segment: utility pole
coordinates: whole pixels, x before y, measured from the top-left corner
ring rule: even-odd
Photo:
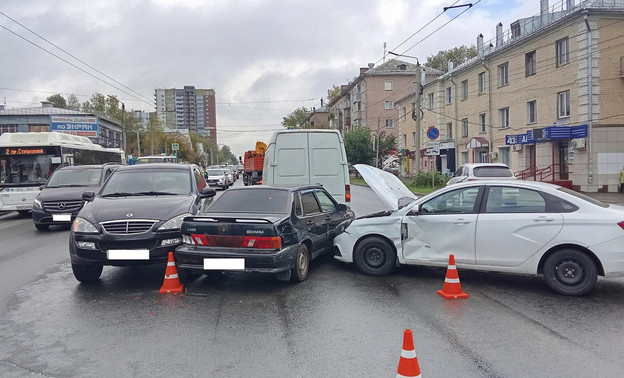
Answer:
[[[414,173],[418,174],[420,170],[420,165],[421,125],[421,67],[419,62],[417,59],[416,80],[416,101],[413,107],[412,117],[416,122],[415,144],[416,148],[415,155],[415,169]]]

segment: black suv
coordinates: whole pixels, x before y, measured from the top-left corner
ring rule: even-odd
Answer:
[[[99,165],[65,166],[58,168],[49,179],[45,185],[41,187],[41,191],[34,201],[32,213],[33,223],[38,230],[46,230],[51,225],[69,225],[73,221],[83,205],[82,194],[87,191],[96,191],[110,175],[114,171],[121,165],[109,164]]]
[[[69,248],[72,268],[75,278],[82,282],[92,282],[99,279],[104,265],[122,266],[137,264],[151,264],[167,261],[168,254],[182,243],[180,226],[184,217],[197,214],[203,205],[203,199],[216,195],[215,190],[208,187],[199,168],[195,165],[157,163],[126,166],[117,169],[108,179],[98,193],[88,192],[83,194],[84,206],[74,221],[70,231]]]

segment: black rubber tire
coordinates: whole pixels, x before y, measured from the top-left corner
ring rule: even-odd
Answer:
[[[388,241],[382,238],[374,236],[370,236],[359,243],[354,252],[353,259],[355,264],[359,270],[366,274],[371,275],[380,276],[389,274],[394,270],[396,257],[394,250]]]
[[[37,230],[41,231],[45,231],[49,229],[49,225],[45,224],[36,224],[36,223],[34,224]]]
[[[571,249],[564,249],[555,252],[546,259],[544,266],[544,278],[551,289],[561,294],[573,296],[580,296],[588,293],[595,287],[597,279],[597,268],[592,258],[582,251]]]
[[[95,282],[99,279],[101,274],[103,270],[103,265],[99,264],[100,265],[81,265],[71,263],[72,269],[74,275],[77,280],[83,283],[91,283]]]
[[[295,266],[291,270],[291,281],[296,282],[301,282],[305,281],[308,275],[309,271],[310,262],[308,249],[305,244],[301,244],[297,252],[297,255],[295,261]]]

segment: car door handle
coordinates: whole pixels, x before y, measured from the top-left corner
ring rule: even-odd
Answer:
[[[472,222],[469,220],[467,220],[463,218],[458,218],[460,219],[457,219],[452,223],[457,224],[468,224]]]
[[[314,225],[314,222],[310,220],[309,220],[305,223],[309,226]]]
[[[326,216],[325,219],[325,221],[329,221],[327,222],[331,221],[332,217],[331,219],[331,216]]]
[[[554,220],[554,218],[552,218],[544,216],[540,216],[538,217],[533,219],[534,221],[539,222],[545,221],[548,222],[553,222]]]

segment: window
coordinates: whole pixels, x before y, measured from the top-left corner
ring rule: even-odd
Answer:
[[[412,145],[415,146],[416,144],[416,132],[412,132]]]
[[[508,147],[501,147],[503,148],[499,148],[499,158],[500,162],[505,164],[509,166],[510,164],[510,148]]]
[[[433,109],[434,105],[434,95],[433,93],[429,93],[428,95],[428,99],[429,109]]]
[[[531,76],[536,74],[536,51],[532,51],[530,52],[525,54],[525,75],[526,77]]]
[[[394,128],[394,119],[386,119],[385,122],[385,127],[388,128]]]
[[[569,61],[569,42],[567,37],[560,40],[556,41],[556,63],[557,67],[567,64]]]
[[[536,100],[532,100],[532,101],[527,102],[527,124],[536,123],[537,121],[537,116],[536,111],[537,113],[536,104]]]
[[[388,91],[392,91],[393,89],[393,81],[391,80],[385,80],[384,83],[384,90]]]
[[[486,114],[484,113],[480,114],[479,115],[479,132],[481,133],[485,133],[486,131]]]
[[[506,108],[502,108],[498,110],[499,116],[499,127],[501,128],[505,128],[509,127],[509,109],[507,106]]]
[[[475,213],[475,204],[479,190],[479,187],[468,187],[444,193],[422,204],[421,209],[421,214],[447,214],[470,213]]]
[[[468,98],[468,80],[465,80],[461,82],[461,87],[462,95],[461,99],[463,100],[467,100]]]
[[[479,94],[481,94],[485,93],[486,86],[485,79],[485,72],[481,72],[483,73],[479,73],[478,78],[478,88]]]
[[[385,108],[386,110],[390,110],[394,109],[394,105],[393,101],[385,101]]]
[[[324,213],[332,213],[336,211],[336,205],[335,203],[329,195],[322,189],[314,189],[315,193],[317,197],[317,199],[320,204],[321,208]]]
[[[570,115],[570,94],[569,89],[568,91],[560,92],[558,94],[558,118],[562,118],[569,117]]]
[[[402,147],[407,147],[407,136],[408,135],[404,134],[402,136]]]
[[[505,63],[498,66],[498,84],[499,86],[503,86],[508,84],[508,63]]]
[[[469,119],[465,118],[463,119],[462,120],[462,137],[467,137],[468,135],[468,120]]]
[[[488,189],[485,213],[541,213],[546,212],[546,200],[537,191],[520,188],[510,187],[499,187],[493,186]]]
[[[467,151],[463,151],[462,153],[461,151],[461,163],[464,164],[468,163],[468,153]]]
[[[452,139],[453,137],[452,122],[448,122],[446,125],[446,135],[447,139]]]
[[[447,87],[446,90],[446,104],[451,104],[452,102],[452,89],[451,87]]]
[[[320,207],[312,191],[301,192],[301,196],[304,216],[321,212]]]

